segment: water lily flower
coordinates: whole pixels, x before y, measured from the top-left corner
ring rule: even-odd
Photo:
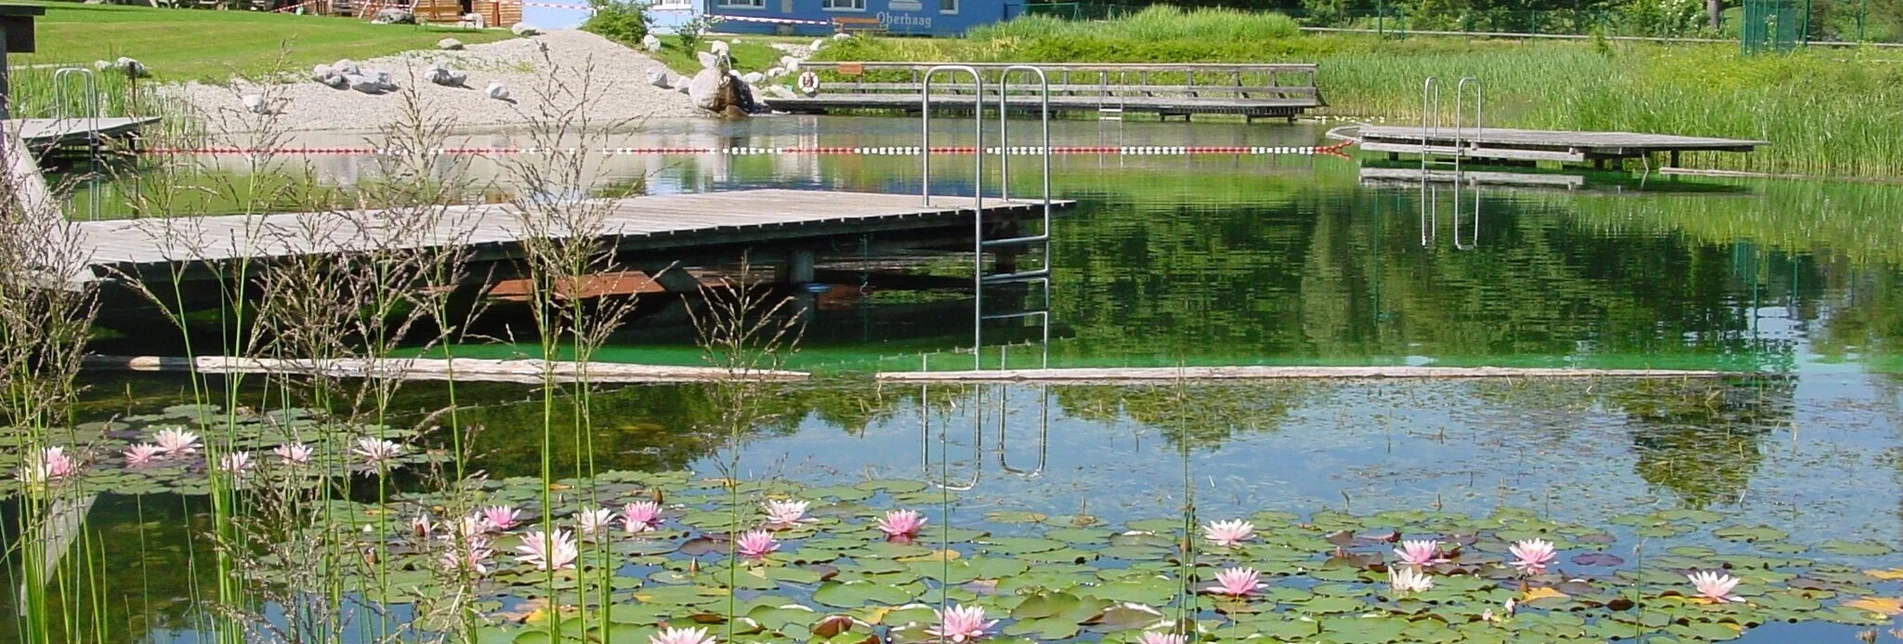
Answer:
[[[273,449],[272,453],[280,459],[285,465],[305,465],[309,463],[313,455],[313,450],[310,446],[300,443],[290,443],[288,444],[280,445]]]
[[[670,627],[662,629],[658,634],[649,635],[649,644],[716,644],[716,639],[710,635],[706,628],[674,628]]]
[[[637,533],[655,530],[661,522],[661,516],[662,509],[659,504],[651,501],[642,501],[625,504],[622,509],[621,520],[623,531],[629,533]]]
[[[479,577],[488,574],[487,562],[494,554],[488,538],[479,534],[463,539],[455,539],[453,535],[444,535],[445,540],[454,540],[450,547],[441,556],[441,562],[445,570],[452,573],[467,573]]]
[[[1516,542],[1510,546],[1510,551],[1517,559],[1510,564],[1524,574],[1539,574],[1544,572],[1557,555],[1554,545],[1550,542],[1539,539],[1530,539]]]
[[[525,532],[522,536],[522,543],[514,548],[519,554],[517,560],[541,571],[573,569],[579,556],[579,546],[568,531],[559,529],[549,533],[538,531]]]
[[[1445,563],[1449,560],[1442,556],[1437,540],[1407,540],[1402,542],[1401,547],[1393,551],[1403,564],[1414,566],[1423,566],[1441,563]]]
[[[1204,527],[1204,536],[1217,547],[1230,547],[1253,538],[1254,528],[1252,523],[1240,520],[1230,521],[1213,521]]]
[[[1405,593],[1422,592],[1433,589],[1434,584],[1432,579],[1418,568],[1411,566],[1394,566],[1389,568],[1389,580],[1391,588],[1397,593]]]
[[[907,539],[916,537],[927,520],[922,514],[913,510],[895,510],[889,512],[877,522],[877,528],[889,538],[903,538]]]
[[[790,527],[806,521],[804,515],[809,505],[808,501],[788,500],[770,500],[762,505],[767,515],[767,524],[772,527]]]
[[[132,446],[122,452],[126,466],[131,467],[147,466],[162,455],[162,451],[159,446],[149,443],[140,443]]]
[[[482,510],[482,518],[491,531],[505,531],[515,526],[520,518],[521,511],[511,506],[499,505],[489,507]]]
[[[739,553],[744,556],[757,559],[762,557],[771,552],[778,550],[779,544],[771,533],[763,530],[754,530],[743,534],[736,544]]]
[[[1216,584],[1205,589],[1207,592],[1235,597],[1246,597],[1254,594],[1266,584],[1259,583],[1259,573],[1252,568],[1243,568],[1237,567],[1226,569],[1216,575]]]
[[[1713,603],[1743,602],[1741,598],[1731,594],[1741,580],[1724,573],[1713,571],[1698,571],[1687,575],[1700,597]]]
[[[435,529],[436,525],[429,514],[425,513],[409,519],[408,525],[413,536],[419,539],[427,539],[431,537]]]
[[[1187,636],[1182,634],[1151,632],[1146,631],[1139,635],[1138,640],[1138,644],[1187,644]]]
[[[479,516],[466,516],[454,521],[446,521],[440,525],[446,533],[443,538],[462,543],[481,537],[488,531],[489,527],[485,519]]]
[[[236,477],[241,477],[248,473],[253,466],[251,453],[239,451],[225,454],[220,458],[217,469],[221,472]]]
[[[978,606],[952,606],[945,609],[934,610],[940,622],[934,627],[927,629],[927,633],[943,640],[958,643],[974,641],[984,637],[986,629],[995,625],[998,620],[986,620],[984,609]]]
[[[46,447],[37,452],[29,455],[19,467],[15,477],[24,484],[34,485],[62,480],[76,475],[80,465],[78,460],[65,452],[65,447]]]
[[[188,455],[197,451],[199,439],[198,435],[192,432],[176,428],[171,428],[157,432],[154,437],[154,441],[166,456],[179,455]]]
[[[605,532],[614,520],[614,512],[606,508],[596,508],[594,509],[584,509],[577,514],[577,525],[580,535],[591,536]]]
[[[369,437],[360,437],[352,448],[351,453],[361,458],[368,467],[375,468],[380,468],[402,455],[405,447],[391,441]]]

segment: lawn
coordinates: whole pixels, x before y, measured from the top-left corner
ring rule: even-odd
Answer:
[[[767,44],[768,39],[757,36],[713,36],[703,39],[697,46],[698,51],[707,51],[709,41],[724,40],[730,42],[730,56],[733,68],[743,73],[757,71],[762,72],[779,65],[779,60],[783,53]],[[694,52],[683,48],[678,38],[670,35],[659,36],[664,46],[660,51],[647,53],[677,73],[691,77],[702,68]],[[734,38],[739,38],[740,43],[731,43]]]
[[[143,61],[155,78],[165,81],[197,80],[222,82],[236,73],[270,72],[283,52],[286,69],[300,69],[341,58],[364,59],[410,50],[433,48],[442,37],[454,37],[470,45],[513,37],[507,30],[476,31],[412,25],[373,25],[362,19],[295,15],[232,10],[166,9],[112,5],[90,5],[62,2],[26,2],[47,8],[47,14],[36,22],[38,52],[13,58],[12,65],[79,63],[129,56]]]

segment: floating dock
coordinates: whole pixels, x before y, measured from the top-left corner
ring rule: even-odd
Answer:
[[[390,215],[375,211],[210,216],[77,222],[80,253],[89,263],[77,272],[82,280],[111,279],[121,274],[142,276],[144,280],[165,279],[188,267],[193,278],[226,277],[245,262],[278,261],[302,256],[468,246],[480,262],[508,262],[522,257],[525,236],[518,211],[507,205],[449,206],[431,231],[381,225],[379,219]],[[888,233],[971,236],[975,202],[971,197],[933,196],[928,206],[921,195],[768,189],[636,197],[606,200],[607,210],[593,234],[596,242],[612,246],[617,253],[663,251],[668,261],[698,250],[735,251],[756,246],[821,244],[830,238]],[[1045,201],[987,198],[981,201],[988,221],[1042,215]],[[1053,209],[1068,208],[1074,202],[1053,200]]]
[[[824,71],[847,80],[821,82],[810,96],[760,97],[767,106],[778,111],[813,113],[868,110],[917,112],[923,109],[924,73],[935,66],[948,65],[971,67],[985,77],[983,93],[977,92],[969,72],[941,72],[932,79],[931,104],[934,111],[970,112],[981,93],[987,110],[995,110],[999,102],[999,79],[1006,68],[1016,65],[1034,66],[1044,71],[1049,82],[1049,104],[1052,112],[1094,112],[1116,119],[1127,113],[1154,114],[1164,118],[1209,114],[1239,115],[1248,118],[1292,118],[1325,105],[1315,83],[1316,66],[1302,64],[1028,64],[818,62],[803,64],[801,68]],[[1034,75],[1018,70],[1012,73],[1004,104],[1013,112],[1035,114],[1043,104]]]
[[[37,152],[65,149],[88,149],[92,141],[106,142],[116,140],[123,142],[133,142],[144,127],[159,122],[160,117],[102,117],[96,118],[36,119],[10,119],[9,123],[29,148]],[[123,150],[137,147],[122,143]]]
[[[1663,153],[1669,155],[1669,165],[1677,168],[1681,153],[1710,151],[1747,153],[1769,143],[1763,141],[1619,132],[1594,132],[1493,128],[1467,129],[1382,126],[1362,126],[1360,130],[1360,149],[1371,152],[1386,152],[1391,159],[1404,155],[1423,155],[1433,159],[1470,159],[1528,163],[1545,162],[1604,165],[1608,161],[1616,162]]]

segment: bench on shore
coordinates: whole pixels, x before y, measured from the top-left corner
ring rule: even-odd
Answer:
[[[886,26],[878,18],[861,16],[842,16],[831,19],[837,33],[874,33],[886,31]]]

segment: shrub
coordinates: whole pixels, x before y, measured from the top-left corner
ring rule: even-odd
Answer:
[[[589,0],[595,12],[582,24],[582,29],[614,41],[637,47],[649,32],[649,19],[645,10],[645,5],[627,0]]]

